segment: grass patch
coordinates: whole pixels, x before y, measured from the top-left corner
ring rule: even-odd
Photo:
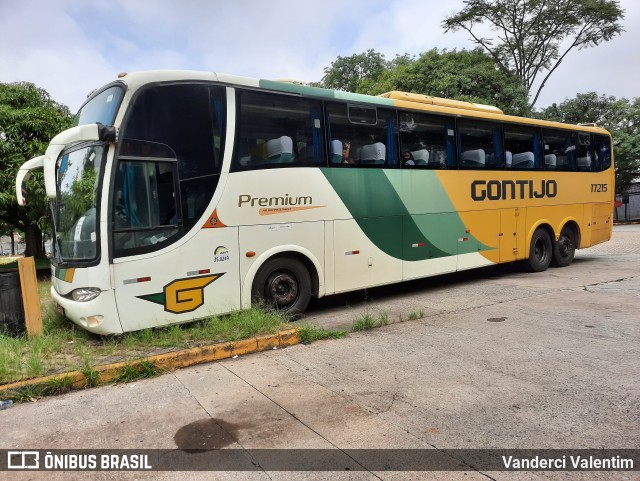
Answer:
[[[345,337],[348,335],[349,331],[339,330],[327,330],[314,325],[306,324],[299,325],[299,334],[302,344],[309,344],[315,341],[327,339],[337,339]]]
[[[65,376],[61,378],[55,379],[51,379],[46,382],[42,388],[42,395],[52,395],[61,394],[71,391],[73,382],[70,377]]]
[[[94,366],[116,362],[130,362],[138,368],[136,373],[122,373],[121,382],[128,377],[137,379],[153,374],[151,367],[133,363],[136,359],[163,352],[226,341],[235,341],[262,335],[274,334],[290,327],[286,319],[278,313],[257,309],[235,312],[226,316],[213,317],[181,325],[173,325],[162,328],[147,329],[118,336],[99,336],[89,333],[58,314],[50,298],[51,281],[38,281],[43,321],[43,335],[31,338],[25,336],[15,337],[0,334],[0,385],[29,378],[72,371],[80,371],[85,374],[89,387],[98,384],[99,376]],[[43,395],[38,390],[27,390],[22,397],[32,399]],[[48,391],[63,392],[66,386],[52,386]]]
[[[357,318],[353,321],[351,330],[353,332],[369,330],[374,328],[378,328],[389,324],[389,318],[387,312],[380,312],[376,315],[375,316],[368,312],[362,314]]]
[[[152,362],[145,360],[140,360],[142,361],[128,364],[121,368],[115,376],[113,381],[116,383],[124,383],[131,382],[136,380],[154,377],[160,374],[160,370]]]
[[[408,320],[416,320],[425,317],[425,312],[422,310],[418,311],[420,312],[411,312],[408,317]]]

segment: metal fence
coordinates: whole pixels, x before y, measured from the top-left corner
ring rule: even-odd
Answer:
[[[614,209],[614,220],[620,222],[636,221],[640,219],[640,192],[629,192],[631,193],[619,194],[616,195],[616,206]]]

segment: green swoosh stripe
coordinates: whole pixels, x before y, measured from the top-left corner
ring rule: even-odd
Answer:
[[[364,233],[378,248],[392,257],[409,261],[415,261],[492,249],[468,235],[475,243],[458,243],[457,239],[465,230],[465,226],[435,173],[431,171],[407,171],[374,169],[326,168],[321,170]],[[422,243],[421,248],[413,248],[411,244]],[[403,182],[414,184],[403,186]]]

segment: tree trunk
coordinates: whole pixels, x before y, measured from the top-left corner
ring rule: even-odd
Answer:
[[[44,252],[42,246],[42,233],[39,227],[34,223],[33,223],[26,226],[25,231],[25,238],[26,246],[24,256],[28,257],[32,256],[36,258],[45,258]]]
[[[13,230],[10,231],[11,247],[11,255],[14,256],[15,256],[15,240],[14,236],[15,234]]]

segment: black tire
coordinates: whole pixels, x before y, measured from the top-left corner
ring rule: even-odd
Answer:
[[[547,231],[542,228],[538,228],[534,233],[531,240],[530,249],[530,254],[528,260],[528,267],[531,272],[541,272],[547,269],[553,257],[553,251],[551,239]]]
[[[567,226],[562,229],[559,240],[553,243],[553,250],[552,265],[556,267],[565,267],[570,265],[574,259],[576,248],[576,235],[573,229]]]
[[[255,303],[263,303],[267,306],[294,318],[302,314],[308,305],[311,295],[311,280],[309,272],[303,263],[295,258],[287,257],[280,257],[268,260],[259,269],[254,279],[252,287],[252,298]]]

